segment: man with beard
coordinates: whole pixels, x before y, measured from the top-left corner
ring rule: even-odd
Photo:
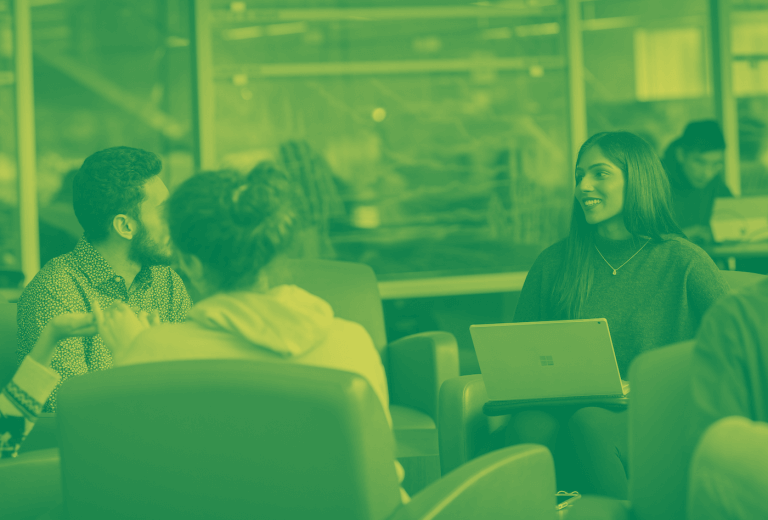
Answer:
[[[53,259],[44,266],[25,289],[20,298],[17,311],[19,360],[29,353],[49,320],[60,314],[92,312],[94,302],[106,309],[116,300],[126,303],[143,320],[149,322],[183,322],[191,303],[183,282],[169,266],[171,259],[170,237],[163,211],[169,192],[158,175],[163,167],[160,159],[153,153],[129,147],[114,147],[97,152],[86,159],[73,180],[73,206],[77,218],[84,230],[84,234],[73,251]],[[60,374],[62,383],[69,377],[112,367],[112,356],[100,336],[68,338],[59,342],[50,366]],[[53,391],[43,411],[55,411],[57,391]]]

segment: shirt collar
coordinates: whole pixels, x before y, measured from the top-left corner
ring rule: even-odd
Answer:
[[[92,245],[83,234],[73,251],[74,259],[79,268],[89,279],[94,286],[98,286],[108,282],[115,282],[118,276],[112,267],[93,245]],[[153,271],[156,267],[143,266],[137,275],[135,281],[142,284],[147,283],[152,283],[153,277]]]

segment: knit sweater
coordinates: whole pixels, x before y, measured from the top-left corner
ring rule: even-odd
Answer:
[[[595,268],[592,290],[579,318],[605,318],[608,323],[619,369],[623,379],[627,379],[630,363],[642,351],[693,338],[704,314],[713,302],[729,290],[728,285],[713,262],[702,249],[683,238],[674,236],[660,242],[651,242],[613,275],[613,271],[594,250],[591,259]],[[514,318],[514,322],[549,321],[565,319],[556,309],[557,297],[554,293],[554,285],[565,260],[565,241],[563,240],[543,251],[529,272],[520,295]],[[595,244],[607,261],[614,267],[622,266],[646,241],[642,239],[615,241],[596,236]]]

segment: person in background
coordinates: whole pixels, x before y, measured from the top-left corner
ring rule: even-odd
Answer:
[[[35,422],[42,410],[43,405],[60,380],[60,375],[49,367],[54,356],[58,342],[66,338],[77,336],[91,336],[97,333],[97,324],[93,314],[79,313],[66,313],[52,318],[42,330],[35,345],[24,359],[13,378],[0,393],[0,458],[16,457],[21,444],[33,427]]]
[[[117,302],[98,317],[99,331],[107,345],[126,353],[115,361],[122,365],[182,359],[252,359],[323,367],[357,373],[369,381],[391,426],[386,375],[379,355],[368,333],[361,325],[335,317],[329,303],[294,285],[275,283],[281,272],[280,260],[293,241],[298,219],[290,179],[285,173],[268,163],[258,165],[247,177],[232,171],[205,172],[191,178],[178,187],[168,204],[170,232],[182,269],[204,299],[191,308],[187,322],[145,327],[123,303]],[[402,467],[396,464],[402,481]]]
[[[712,119],[688,123],[682,136],[671,143],[665,151],[662,161],[669,180],[675,220],[689,239],[695,243],[702,245],[712,242],[710,220],[715,198],[733,196],[724,181],[725,142],[719,124]]]
[[[608,320],[621,379],[627,379],[630,363],[643,351],[692,338],[706,309],[729,289],[716,266],[704,251],[683,237],[671,214],[667,179],[657,155],[647,142],[629,132],[606,132],[593,135],[580,147],[575,170],[576,187],[569,236],[541,253],[528,273],[512,321],[523,322],[600,318]],[[558,478],[569,467],[563,464],[568,452],[558,440],[571,439],[579,466],[580,491],[585,484],[588,492],[625,499],[627,494],[627,413],[594,407],[580,408],[564,407],[553,414],[544,410],[530,410],[513,415],[506,431],[508,444],[532,442],[549,446],[558,461]],[[567,425],[569,435],[559,437],[557,433]]]
[[[766,467],[768,448],[768,344],[768,278],[719,300],[704,317],[694,345],[691,367],[691,385],[693,404],[689,419],[690,441],[695,446],[707,428],[717,422],[717,426],[702,439],[692,465],[689,492],[689,518],[706,519],[726,519],[768,518],[768,506],[764,499],[768,491],[768,471]]]
[[[281,162],[292,183],[295,195],[298,226],[295,243],[291,254],[299,258],[324,258],[331,259],[337,256],[330,238],[330,229],[332,220],[346,215],[344,204],[339,194],[337,185],[338,181],[327,161],[304,140],[289,140],[280,144],[280,154]]]
[[[24,290],[19,300],[17,314],[19,363],[31,351],[48,321],[58,315],[73,312],[91,312],[97,303],[106,309],[115,299],[124,302],[136,312],[143,311],[151,315],[154,321],[171,322],[183,321],[192,303],[180,278],[168,265],[171,259],[170,238],[163,211],[169,192],[158,175],[163,167],[160,159],[153,153],[130,147],[115,147],[96,152],[85,160],[73,181],[73,209],[85,233],[73,251],[53,259],[43,267]],[[51,365],[64,382],[69,377],[112,367],[112,356],[100,337],[91,338],[73,337],[60,341]],[[43,411],[56,411],[56,393],[55,388]]]

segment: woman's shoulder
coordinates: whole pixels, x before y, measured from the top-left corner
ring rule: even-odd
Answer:
[[[375,349],[372,338],[365,327],[359,323],[355,322],[335,316],[333,320],[332,326],[329,332],[334,337],[334,341],[338,341],[340,338],[347,342],[353,342],[365,347]]]
[[[551,266],[555,266],[559,267],[565,257],[566,249],[566,243],[567,239],[561,239],[543,250],[536,259],[534,265],[544,268]]]
[[[128,352],[124,355],[121,364],[130,364],[188,358],[190,348],[205,336],[206,330],[195,323],[190,321],[176,323],[163,323],[149,328],[140,333],[132,343]]]
[[[679,235],[663,235],[661,241],[657,244],[657,248],[664,250],[682,259],[693,261],[703,261],[707,263],[712,263],[711,257],[699,246],[693,243],[684,237]]]

